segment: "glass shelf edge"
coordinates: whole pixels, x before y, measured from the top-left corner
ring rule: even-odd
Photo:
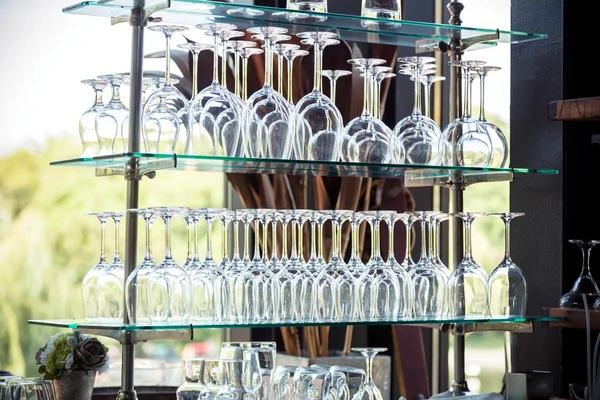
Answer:
[[[316,326],[341,326],[408,325],[452,325],[507,324],[535,322],[561,322],[565,319],[561,317],[538,316],[534,317],[528,316],[526,317],[515,317],[503,319],[498,318],[494,319],[477,318],[461,320],[405,320],[383,321],[348,321],[342,322],[312,323],[305,322],[301,323],[265,323],[243,324],[211,324],[141,325],[97,324],[89,323],[79,320],[29,320],[29,324],[71,329],[88,329],[122,331],[148,331],[194,329],[261,328],[293,327]]]

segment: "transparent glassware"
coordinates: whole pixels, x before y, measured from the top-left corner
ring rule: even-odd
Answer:
[[[492,155],[489,167],[500,168],[508,167],[509,153],[508,143],[505,135],[497,125],[488,121],[485,112],[485,94],[486,96],[485,83],[489,72],[500,71],[500,67],[483,65],[485,66],[475,67],[474,71],[479,74],[480,82],[480,113],[479,120],[489,134],[492,148]]]
[[[300,296],[302,300],[299,304],[300,306],[299,312],[303,321],[315,321],[315,306],[318,300],[317,279],[318,275],[327,265],[323,255],[323,227],[325,223],[330,217],[318,211],[309,211],[307,214],[310,224],[310,246],[309,257],[304,266],[302,274],[300,277],[302,284]]]
[[[284,95],[284,62],[285,58],[284,53],[292,51],[296,51],[300,49],[300,46],[295,44],[289,43],[276,43],[273,47],[273,51],[274,55],[277,59],[277,90],[280,94]],[[282,38],[281,41],[286,41],[291,39],[291,36],[287,35],[281,35]],[[288,98],[289,103],[289,92],[286,98]]]
[[[109,213],[91,213],[86,215],[97,218],[100,223],[101,230],[100,233],[100,254],[98,262],[94,266],[84,277],[82,284],[82,296],[85,316],[87,322],[97,322],[100,317],[100,306],[98,302],[102,295],[98,289],[98,282],[100,278],[105,272],[108,267],[105,251],[105,233],[107,220],[111,217]]]
[[[375,357],[378,353],[387,351],[387,348],[374,348],[361,347],[357,348],[352,348],[352,351],[361,353],[365,357],[366,365],[365,372],[366,370],[366,375],[365,382],[363,386],[366,396],[361,397],[362,399],[377,400],[383,400],[383,398],[380,391],[375,384],[373,377],[373,361]]]
[[[409,69],[409,73],[414,83],[414,105],[412,113],[398,122],[394,129],[394,140],[395,144],[394,149],[402,149],[405,154],[405,161],[410,164],[429,165],[439,165],[442,161],[442,157],[440,141],[442,140],[442,133],[438,125],[429,117],[422,112],[422,78],[433,71],[430,67],[435,60],[433,57],[407,57],[397,60]],[[395,160],[401,159],[401,154],[395,154]]]
[[[591,274],[590,265],[590,258],[592,250],[600,241],[596,240],[569,240],[569,243],[577,245],[581,249],[583,258],[581,274],[574,283],[572,289],[560,298],[559,306],[563,308],[575,308],[584,309],[583,297],[586,297],[589,307],[592,307],[600,296],[600,291],[596,282]]]
[[[416,318],[439,318],[444,315],[447,300],[448,282],[447,274],[443,272],[432,263],[428,256],[427,246],[428,230],[427,225],[430,220],[431,214],[421,211],[417,211],[413,214],[420,221],[421,229],[421,252],[420,257],[414,268],[410,273],[413,281],[414,301],[413,316]]]
[[[326,399],[331,383],[331,375],[328,369],[326,369],[320,366],[312,366],[308,367],[298,367],[294,373],[293,382],[295,398],[300,399]]]
[[[119,323],[123,321],[124,295],[123,291],[125,279],[124,274],[124,266],[120,256],[120,241],[119,230],[120,222],[125,215],[122,213],[109,213],[114,223],[114,254],[112,262],[107,266],[102,275],[98,278],[99,310],[99,322],[115,323]]]
[[[192,115],[190,140],[187,154],[194,155],[214,155],[214,145],[212,137],[209,133],[198,124],[198,102],[202,100],[198,98],[198,62],[199,54],[203,51],[213,49],[213,45],[204,43],[189,42],[187,43],[179,44],[178,47],[189,51],[192,55],[192,97],[190,101],[190,108]]]
[[[276,342],[223,342],[220,355],[221,359],[230,360],[242,360],[245,353],[249,351],[257,352],[258,356],[262,380],[262,384],[257,393],[259,399],[269,399],[271,391],[270,385],[272,372],[275,368],[276,362]],[[240,369],[239,380],[240,378],[239,387],[243,389],[241,382],[241,371]],[[245,396],[241,398],[247,398]]]
[[[362,212],[354,212],[349,221],[351,225],[351,255],[349,261],[348,259],[347,267],[357,283],[358,283],[362,275],[366,271],[366,266],[361,259],[360,238],[361,233],[360,228],[361,224],[365,221],[366,217]],[[356,295],[360,294],[356,290],[355,289],[355,297],[357,314],[360,315],[362,308],[362,303],[359,296]]]
[[[339,160],[341,152],[341,141],[344,125],[342,116],[332,100],[322,93],[322,76],[323,50],[330,45],[338,45],[341,41],[334,39],[337,35],[331,32],[304,32],[296,35],[301,39],[301,44],[313,46],[314,58],[314,86],[312,91],[301,98],[294,107],[293,115],[294,149],[295,158],[300,160],[333,161]]]
[[[360,288],[360,298],[363,302],[362,319],[380,321],[394,321],[399,313],[399,307],[402,302],[403,293],[395,271],[387,265],[381,254],[380,227],[386,215],[379,211],[362,211],[369,223],[371,231],[371,256],[366,265],[366,269],[362,275],[358,284]]]
[[[372,113],[373,107],[373,93],[372,89],[373,81],[372,74],[373,68],[384,63],[386,60],[369,58],[367,59],[352,59],[347,62],[358,66],[363,71],[364,79],[364,106],[362,114],[348,123],[344,129],[343,134],[341,154],[342,160],[348,162],[375,163],[391,163],[393,154],[390,148],[390,142],[392,135],[392,131],[380,120],[374,117]]]
[[[412,308],[413,310],[414,299],[412,279],[408,272],[397,260],[395,256],[394,240],[395,228],[395,224],[400,218],[400,214],[394,211],[383,211],[381,212],[383,220],[387,225],[388,233],[388,256],[386,262],[386,267],[395,272],[399,285],[398,308],[397,316],[401,319],[410,316]]]
[[[229,223],[233,220],[234,212],[225,210],[218,216],[222,227],[222,256],[217,268],[220,272],[214,283],[215,313],[215,320],[220,322],[229,321],[232,315],[232,311],[235,307],[231,305],[231,299],[234,294],[233,289],[230,284],[235,282],[234,278],[230,278],[230,263],[228,242],[230,239],[229,232]]]
[[[471,116],[471,73],[474,68],[485,65],[485,61],[465,60],[450,63],[454,68],[462,68],[463,83],[463,111],[461,116],[447,125],[442,134],[445,141],[450,144],[443,155],[443,159],[444,165],[454,165],[476,167],[488,167],[493,156],[490,136],[481,122]]]
[[[174,259],[171,250],[171,225],[172,219],[186,214],[188,209],[180,207],[158,207],[153,209],[163,221],[165,229],[165,255],[161,264],[150,272],[148,279],[148,303],[150,320],[152,324],[171,323],[188,323],[190,318],[191,298],[191,281],[188,275]]]
[[[145,255],[142,261],[127,278],[125,286],[126,294],[125,299],[127,311],[130,323],[141,325],[150,323],[150,312],[148,302],[149,279],[151,274],[157,267],[152,254],[152,226],[158,215],[153,209],[138,209],[129,211],[135,212],[144,219],[145,227]]]
[[[227,46],[234,55],[234,76],[235,80],[234,85],[234,94],[241,99],[239,100],[245,101],[247,97],[242,97],[242,86],[247,86],[247,76],[244,80],[244,75],[239,73],[243,65],[243,56],[246,52],[246,49],[253,49],[257,45],[255,41],[241,40],[231,40],[227,42]],[[247,73],[247,64],[242,72]],[[259,53],[263,52],[261,49]]]
[[[327,0],[287,0],[287,9],[301,11],[310,11],[314,12],[327,13]]]
[[[252,48],[245,48],[240,52],[240,56],[242,60],[242,76],[241,97],[244,104],[248,98],[248,65],[250,57],[260,54],[264,53],[264,49]],[[244,137],[246,131],[242,130]],[[244,149],[247,147],[244,145]]]
[[[421,77],[421,82],[423,86],[423,113],[425,117],[431,118],[431,93],[433,84],[437,82],[441,82],[446,80],[446,77],[442,76],[430,75],[424,74]],[[435,71],[435,69],[432,70]]]
[[[402,17],[401,2],[400,0],[363,0],[362,5],[361,16],[369,18],[387,19],[396,20],[401,20]]]
[[[236,360],[238,359],[231,360],[221,359],[219,363],[219,389],[215,397],[216,400],[229,400],[234,399],[249,398],[249,392],[248,394],[242,385],[242,370],[243,360]]]
[[[296,370],[297,366],[281,365],[277,365],[274,369],[271,376],[270,384],[273,400],[293,400],[294,396],[292,379]]]
[[[365,391],[364,386],[366,379],[366,373],[363,369],[343,366],[332,366],[330,370],[332,377],[332,387],[337,388],[338,398],[340,399],[368,399],[368,395]],[[340,375],[344,377],[341,383],[334,383],[335,377]]]
[[[98,112],[104,107],[103,96],[104,90],[106,87],[106,81],[101,79],[88,79],[80,81],[84,84],[88,85],[94,90],[95,96],[94,104],[83,113],[79,120],[79,132],[82,144],[82,149],[81,158],[97,156],[103,152],[108,154],[112,150],[109,142],[103,143],[105,149],[101,150],[99,139],[96,131],[96,127],[95,123]]]
[[[245,103],[242,120],[245,139],[245,153],[247,157],[257,158],[261,157],[275,159],[290,159],[292,152],[292,142],[289,129],[292,107],[280,93],[273,89],[272,81],[273,77],[273,47],[275,38],[279,35],[285,34],[288,29],[273,27],[253,27],[248,29],[249,33],[253,34],[253,39],[264,41],[265,68],[264,83],[262,88],[251,95]]]
[[[302,321],[314,315],[309,311],[309,315],[304,314],[306,310],[310,310],[314,309],[314,296],[315,276],[307,266],[307,263],[304,257],[304,227],[310,220],[312,216],[312,210],[294,210],[296,222],[294,227],[292,223],[292,229],[296,229],[296,235],[292,235],[292,257],[294,265],[298,268],[292,285],[294,293],[295,303],[294,311],[295,313],[295,320]]]
[[[100,148],[99,155],[106,155],[116,153],[121,153],[127,151],[127,143],[124,138],[122,128],[123,122],[129,115],[129,109],[122,103],[120,95],[120,88],[126,77],[116,74],[114,75],[101,75],[97,78],[107,82],[110,85],[112,93],[111,99],[106,105],[97,112],[95,122],[95,128],[99,143]]]
[[[513,261],[510,254],[510,225],[513,219],[524,215],[524,213],[496,213],[487,215],[496,216],[503,220],[505,227],[505,254],[503,259],[490,275],[488,280],[490,311],[492,317],[524,316],[526,311],[527,297],[527,289],[526,280],[521,270]]]
[[[463,220],[464,228],[464,255],[462,261],[455,268],[452,272],[448,280],[449,292],[449,315],[452,317],[472,317],[485,318],[489,316],[488,288],[488,277],[485,271],[474,259],[472,253],[472,245],[471,234],[473,221],[477,218],[487,215],[483,213],[464,212],[453,215],[459,217]]]
[[[333,321],[351,321],[358,317],[354,302],[346,300],[355,298],[356,281],[353,275],[348,269],[341,252],[342,240],[342,224],[353,216],[354,211],[348,210],[328,210],[321,213],[328,215],[332,225],[332,237],[331,241],[332,245],[331,255],[326,267],[322,269],[317,277],[315,286],[316,292],[316,303],[315,316],[318,322]]]
[[[148,27],[149,30],[163,33],[166,42],[165,69],[165,84],[150,94],[147,98],[142,110],[142,120],[146,128],[145,120],[158,121],[159,130],[156,140],[152,140],[145,132],[145,140],[148,146],[147,150],[152,153],[166,153],[189,154],[192,128],[192,113],[188,99],[175,87],[172,81],[170,71],[171,60],[170,55],[171,39],[173,34],[187,31],[188,27],[175,25],[153,25]]]
[[[257,393],[262,385],[262,377],[259,359],[259,353],[254,349],[247,349],[243,352],[242,375],[242,385],[248,394],[247,398],[253,400],[258,398]]]
[[[177,400],[198,400],[201,393],[205,386],[202,382],[202,374],[205,364],[205,358],[183,358],[184,377],[184,381],[182,385],[180,385],[176,391],[176,396]]]
[[[346,70],[323,70],[321,72],[323,76],[329,79],[330,85],[330,92],[329,96],[333,104],[336,104],[337,80],[342,77],[347,76],[352,74],[352,71]]]
[[[201,382],[204,386],[200,394],[199,399],[206,400],[214,400],[218,391],[220,387],[220,359],[205,359],[201,375]]]
[[[410,273],[414,269],[416,264],[412,258],[412,229],[414,222],[418,221],[418,217],[412,213],[408,212],[398,213],[398,219],[404,224],[405,228],[405,237],[406,241],[405,248],[405,254],[401,266],[405,270]]]
[[[228,296],[228,306],[224,302],[222,306],[224,312],[225,320],[232,322],[237,322],[241,316],[238,313],[238,304],[241,300],[242,296],[242,292],[238,292],[239,286],[236,286],[237,277],[244,271],[246,266],[244,260],[240,257],[239,232],[239,225],[243,220],[244,210],[236,210],[228,213],[233,225],[233,249],[232,258],[226,262],[222,261],[221,264],[225,280],[223,288],[221,291],[222,296]],[[225,299],[223,297],[221,301]]]
[[[293,78],[294,62],[296,58],[306,56],[310,54],[307,50],[298,49],[290,48],[286,48],[283,53],[283,57],[287,60],[287,87],[286,91],[287,95],[287,100],[290,105],[294,106],[295,102],[293,88]]]

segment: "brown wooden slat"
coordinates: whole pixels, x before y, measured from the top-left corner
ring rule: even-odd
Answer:
[[[555,101],[549,103],[549,119],[557,121],[600,121],[600,97],[592,97],[590,98],[571,99],[567,100]]]
[[[557,327],[584,329],[586,328],[586,314],[585,310],[581,309],[550,308],[544,308],[542,314],[551,317],[560,317],[564,318],[564,321],[556,322],[549,322],[550,326]],[[600,312],[592,309],[590,312],[590,325],[592,330],[600,330]]]

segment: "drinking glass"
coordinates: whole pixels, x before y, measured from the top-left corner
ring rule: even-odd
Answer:
[[[323,52],[328,45],[337,45],[341,42],[335,39],[336,34],[329,32],[304,32],[296,35],[301,39],[301,43],[305,45],[312,45],[314,53],[314,86],[312,91],[300,99],[294,108],[292,120],[295,143],[294,147],[295,158],[300,160],[333,161],[339,160],[341,149],[341,136],[343,129],[343,119],[340,112],[331,99],[322,93],[322,74]]]
[[[100,233],[100,256],[98,261],[94,266],[84,277],[82,284],[82,291],[84,311],[87,322],[95,322],[99,320],[101,311],[99,302],[103,294],[99,292],[98,282],[100,278],[105,272],[108,267],[105,251],[105,230],[107,221],[110,217],[110,213],[89,213],[88,216],[96,217],[100,223],[101,230]]]
[[[201,380],[202,373],[205,363],[205,358],[183,358],[184,374],[184,381],[182,385],[177,388],[176,395],[177,400],[198,400],[201,393],[205,386]]]
[[[292,152],[292,142],[289,129],[292,107],[280,93],[274,90],[272,86],[273,72],[273,46],[277,36],[287,33],[287,29],[275,27],[253,27],[248,29],[249,33],[253,34],[253,39],[264,41],[265,67],[264,84],[262,88],[250,96],[246,102],[244,108],[242,121],[245,138],[245,153],[248,157],[255,158],[263,157],[274,159],[290,159]]]
[[[394,211],[382,211],[382,216],[387,225],[388,231],[388,240],[389,244],[388,251],[388,256],[386,262],[386,267],[395,272],[399,285],[400,294],[398,297],[398,318],[404,318],[411,315],[410,314],[413,307],[414,300],[412,280],[408,272],[396,259],[394,245],[395,224],[400,218],[400,214]]]
[[[191,281],[189,276],[173,258],[171,250],[171,224],[173,218],[184,216],[188,209],[181,207],[159,207],[154,209],[163,221],[165,229],[165,254],[163,262],[150,272],[148,279],[148,301],[150,321],[154,324],[159,323],[170,323],[183,324],[188,323],[190,317],[191,295]]]
[[[383,59],[364,58],[362,59],[352,59],[347,62],[359,66],[359,69],[363,71],[364,79],[364,98],[363,111],[361,115],[355,118],[346,125],[343,132],[341,154],[342,160],[348,162],[376,163],[383,164],[392,162],[392,152],[390,148],[390,140],[392,136],[392,131],[380,120],[374,117],[372,113],[373,107],[372,85],[373,83],[372,76],[374,67],[386,63]]]
[[[242,79],[241,98],[245,103],[248,98],[248,68],[249,58],[254,55],[263,54],[265,50],[256,48],[245,48],[240,52],[240,56],[242,60]],[[244,135],[245,135],[245,131],[242,131]]]
[[[125,298],[126,306],[130,323],[135,324],[147,324],[151,322],[148,301],[149,278],[157,266],[153,259],[151,239],[152,235],[151,230],[154,222],[159,214],[152,209],[137,209],[128,211],[135,212],[144,219],[145,227],[145,255],[143,260],[127,278],[125,286],[126,294]]]
[[[429,75],[424,75],[420,78],[423,85],[423,113],[425,117],[431,118],[431,93],[432,85],[437,82],[441,82],[447,79],[443,76]]]
[[[301,11],[309,11],[323,13],[327,13],[327,0],[287,0],[287,9]]]
[[[98,300],[99,304],[99,322],[120,323],[123,318],[123,303],[124,299],[123,290],[125,278],[124,275],[124,266],[120,256],[119,247],[120,249],[119,231],[120,221],[126,215],[123,213],[109,213],[114,223],[114,254],[112,262],[106,268],[99,278],[97,283],[99,296]]]
[[[403,213],[399,213],[398,216],[399,220],[405,225],[405,254],[401,266],[405,270],[410,273],[414,268],[416,264],[413,260],[411,251],[412,247],[412,227],[414,222],[418,221],[418,217],[408,211]]]
[[[270,385],[273,396],[273,400],[293,400],[295,394],[293,391],[293,382],[290,382],[293,377],[297,367],[295,366],[277,365],[273,371],[271,377]]]
[[[467,60],[450,62],[453,67],[462,69],[464,97],[463,100],[463,111],[461,116],[446,126],[443,132],[443,140],[450,144],[443,155],[443,163],[446,165],[453,165],[477,167],[487,167],[492,159],[493,151],[490,136],[484,126],[476,119],[471,116],[471,74],[473,68],[485,66],[485,61]]]
[[[142,111],[143,121],[148,120],[158,121],[160,129],[156,142],[148,140],[150,152],[165,153],[183,153],[187,154],[190,150],[190,143],[192,128],[192,114],[189,101],[174,85],[171,79],[170,70],[171,59],[170,54],[171,39],[173,34],[187,31],[188,27],[175,25],[154,25],[147,27],[150,31],[163,32],[166,42],[165,84],[148,96]]]
[[[381,321],[391,321],[396,319],[399,313],[399,307],[402,302],[401,300],[405,294],[402,290],[395,271],[386,264],[381,255],[380,249],[381,245],[380,240],[380,227],[385,218],[385,214],[380,211],[364,211],[363,213],[369,223],[371,230],[371,256],[366,265],[366,269],[357,285],[360,289],[360,297],[363,303],[362,319]],[[402,281],[403,286],[407,284]]]
[[[245,264],[240,256],[239,235],[239,224],[242,219],[243,213],[242,209],[224,213],[222,221],[224,229],[224,235],[227,230],[226,227],[228,222],[232,220],[233,226],[233,254],[230,260],[224,257],[220,264],[222,270],[224,275],[222,289],[220,290],[221,296],[221,306],[223,310],[224,320],[232,322],[236,322],[239,318],[237,306],[243,293],[237,292],[236,281],[237,277],[245,270]],[[226,243],[224,236],[224,242]]]
[[[230,40],[227,44],[230,50],[228,50],[234,54],[234,71],[235,77],[234,88],[234,94],[238,97],[243,101],[247,99],[242,97],[242,85],[247,83],[247,76],[245,81],[240,74],[240,70],[242,66],[240,61],[243,61],[243,55],[246,49],[252,49],[256,46],[256,42],[252,41],[244,40]],[[264,51],[260,50],[260,54]]]
[[[259,353],[254,349],[247,349],[243,352],[242,375],[242,386],[249,394],[248,398],[252,400],[257,399],[257,393],[262,385],[262,376],[259,361]]]
[[[451,317],[473,317],[484,318],[489,315],[488,288],[488,277],[485,271],[474,259],[472,253],[472,242],[471,238],[472,226],[474,219],[487,215],[483,213],[461,212],[453,215],[462,219],[464,227],[464,255],[462,260],[452,272],[448,280],[449,292],[449,312]]]
[[[323,224],[330,218],[319,211],[308,211],[306,215],[310,224],[310,248],[308,261],[305,263],[301,273],[297,278],[301,281],[299,306],[300,320],[305,321],[315,321],[315,307],[318,300],[317,279],[320,273],[327,265],[323,257],[322,248],[323,250]]]
[[[485,128],[489,134],[492,148],[492,155],[489,167],[502,168],[508,167],[508,158],[509,152],[507,140],[504,134],[497,125],[487,120],[485,112],[485,81],[489,72],[499,71],[501,68],[499,67],[483,65],[485,66],[475,67],[474,71],[479,74],[480,82],[480,112],[479,121]]]
[[[101,75],[97,78],[107,82],[111,86],[112,94],[111,100],[102,108],[97,112],[95,122],[95,128],[98,138],[100,146],[100,155],[106,155],[114,153],[121,153],[127,151],[127,143],[124,138],[122,129],[124,120],[129,116],[129,110],[122,102],[120,96],[120,88],[126,78],[123,75],[115,74],[113,75]]]
[[[221,359],[219,363],[219,376],[218,380],[219,384],[219,389],[215,397],[216,400],[224,400],[243,399],[248,398],[249,393],[242,387],[242,370],[243,360],[229,360]]]
[[[219,390],[220,378],[220,359],[205,359],[204,364],[201,371],[201,382],[204,386],[200,394],[199,399],[206,400],[214,400],[216,395]]]
[[[261,387],[258,391],[258,399],[266,399],[270,398],[270,387],[271,375],[276,363],[276,342],[223,342],[221,350],[221,359],[228,359],[243,360],[243,355],[248,351],[252,351],[257,352],[258,356],[262,381]]]
[[[214,155],[214,145],[211,134],[204,129],[198,124],[199,114],[199,105],[201,100],[198,95],[198,62],[199,54],[203,51],[213,49],[213,45],[204,43],[189,42],[181,44],[177,47],[189,50],[192,55],[192,97],[190,101],[190,108],[192,115],[192,127],[189,146],[187,154],[198,155]]]
[[[347,76],[352,74],[352,71],[344,70],[323,70],[322,73],[323,76],[328,78],[330,83],[330,92],[329,96],[334,106],[336,103],[337,80],[341,77]]]
[[[494,213],[489,216],[497,216],[503,220],[505,227],[505,254],[503,259],[490,275],[488,280],[490,309],[491,317],[522,316],[526,314],[527,292],[526,281],[521,270],[513,261],[510,254],[510,224],[513,219],[524,215],[524,213]]]
[[[97,114],[104,106],[103,97],[103,93],[106,86],[106,81],[101,79],[88,79],[80,81],[84,84],[91,86],[95,93],[95,100],[91,107],[82,114],[79,121],[79,132],[82,143],[82,148],[81,158],[92,157],[101,154],[110,154],[111,150],[111,141],[104,140],[103,143],[100,143],[95,124]]]
[[[277,58],[277,90],[280,94],[284,93],[283,77],[285,53],[291,51],[295,51],[300,50],[300,46],[295,44],[289,43],[276,43],[273,47],[274,54]],[[292,36],[286,35],[281,35],[280,41],[290,40]],[[288,95],[289,98],[289,92]]]
[[[365,367],[366,375],[365,382],[363,387],[365,392],[365,396],[361,397],[362,399],[377,400],[383,400],[383,398],[380,391],[375,384],[373,377],[373,361],[375,357],[378,353],[387,351],[387,348],[373,348],[359,347],[357,348],[352,348],[352,351],[361,353],[365,357],[366,361],[366,369]]]
[[[577,245],[581,250],[583,258],[582,266],[582,270],[579,276],[573,285],[572,289],[561,297],[559,304],[560,307],[567,308],[578,308],[583,309],[584,307],[583,297],[586,296],[588,304],[594,304],[600,296],[600,292],[596,282],[591,274],[590,267],[590,261],[591,251],[600,241],[596,240],[569,240],[569,243]]]
[[[401,20],[401,0],[362,0],[362,9],[361,16],[368,18],[373,18],[397,20]]]

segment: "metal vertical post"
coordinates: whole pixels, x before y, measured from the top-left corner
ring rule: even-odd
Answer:
[[[142,115],[142,89],[144,34],[146,20],[145,11],[145,0],[134,0],[134,6],[131,12],[132,41],[131,48],[130,95],[129,135],[128,152],[139,152],[140,148]],[[122,341],[122,368],[121,389],[117,395],[117,400],[137,400],[137,395],[134,388],[134,368],[135,344],[131,333],[126,333]],[[137,262],[136,258],[138,238],[138,220],[137,215],[131,212],[127,212],[126,217],[125,258],[124,262],[125,276],[129,276],[136,267]],[[127,189],[126,210],[138,208],[139,198],[139,158],[131,157],[128,161],[126,177],[127,183]],[[130,323],[126,307],[123,316],[124,325]],[[134,297],[131,301],[136,302]]]

